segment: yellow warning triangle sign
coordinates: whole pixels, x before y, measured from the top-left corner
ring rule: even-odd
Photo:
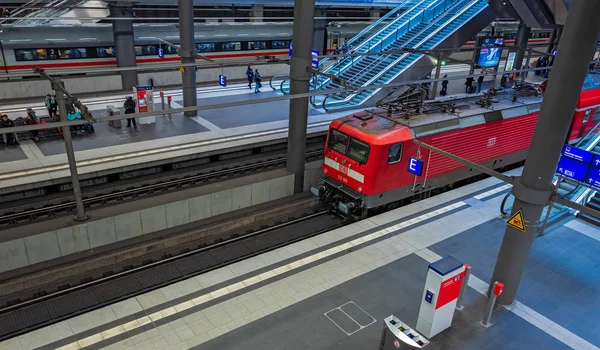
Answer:
[[[523,232],[527,232],[526,231],[525,221],[521,210],[520,210],[514,214],[508,219],[507,224],[508,225]]]

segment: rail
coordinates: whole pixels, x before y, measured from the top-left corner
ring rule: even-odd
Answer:
[[[231,168],[183,178],[166,181],[154,184],[145,185],[140,187],[96,196],[89,198],[83,199],[83,203],[86,208],[97,208],[102,205],[139,198],[175,189],[180,189],[199,184],[205,184],[222,179],[235,176],[277,167],[285,165],[287,161],[286,157],[278,158]],[[24,223],[32,222],[39,218],[51,218],[70,214],[74,209],[76,205],[75,201],[69,201],[64,203],[52,205],[51,206],[27,210],[22,212],[6,214],[0,217],[0,227],[14,227]],[[313,159],[322,155],[322,150],[306,152],[306,159]]]
[[[281,80],[282,82],[290,78],[289,74],[285,75],[276,75],[272,76],[269,80],[269,84],[270,88],[274,91],[278,91],[277,90],[274,86],[274,82]]]
[[[436,35],[441,31],[448,25],[453,22],[465,12],[472,7],[478,4],[482,0],[473,0],[464,6],[455,14],[442,25],[435,30],[423,39],[418,43],[412,46],[417,49]],[[367,86],[371,84],[382,76],[387,73],[387,71],[393,67],[401,61],[410,55],[412,53],[405,53],[386,67],[388,68],[382,70],[362,85]],[[344,104],[348,102],[353,98],[361,92],[355,93],[349,95],[342,100],[338,100],[331,103],[331,105],[335,105]],[[323,101],[322,106],[325,111],[329,110],[326,102],[330,96],[327,96]],[[455,3],[450,7],[458,6],[460,3]],[[407,65],[400,73],[408,68]],[[446,10],[450,10],[449,6]],[[450,35],[451,33],[447,34]]]

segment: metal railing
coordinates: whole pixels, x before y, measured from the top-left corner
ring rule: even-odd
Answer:
[[[462,15],[474,6],[482,2],[482,0],[473,0],[464,6],[454,14],[454,15],[424,38],[418,43],[412,46],[414,48],[418,48],[431,39]],[[403,54],[398,58],[389,64],[386,69],[381,70],[374,76],[362,85],[369,85],[384,75],[397,64],[411,54],[407,52]],[[350,93],[346,98],[332,102],[331,105],[336,105],[348,103],[353,98],[360,93]],[[444,1],[445,10],[443,12],[448,11],[457,6],[460,6],[461,2],[457,2],[456,0],[451,0],[447,1]],[[322,106],[327,112],[327,101],[330,96],[328,96],[323,101]],[[440,17],[440,18],[428,26],[426,29],[428,29],[444,17]],[[408,69],[410,65],[407,66],[397,74],[401,74],[404,70]],[[424,12],[420,15],[424,16]],[[424,56],[421,53],[420,56]],[[473,16],[477,14],[476,12]],[[451,35],[452,33],[447,34]]]

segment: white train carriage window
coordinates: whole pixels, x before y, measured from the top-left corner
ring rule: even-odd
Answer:
[[[215,50],[215,44],[213,43],[198,43],[200,44],[196,44],[196,48],[197,52],[201,53],[204,52],[214,52]]]
[[[17,61],[28,61],[47,60],[48,58],[48,54],[46,49],[18,49],[16,50],[15,51],[15,56]]]
[[[337,130],[333,129],[330,132],[328,142],[328,148],[333,150],[343,155],[347,155],[346,154],[349,136]]]
[[[275,49],[284,49],[289,48],[289,45],[290,41],[282,40],[275,40],[273,41],[272,42],[272,48]]]
[[[219,51],[240,51],[241,49],[241,42],[223,42],[225,43],[220,43],[221,47],[220,45],[221,50]]]
[[[259,41],[251,42],[253,41],[249,42],[248,43],[248,48],[251,50],[262,50],[266,49],[267,45],[266,46],[266,41]]]
[[[403,145],[402,143],[398,143],[396,144],[392,144],[389,149],[388,156],[388,164],[393,164],[398,163],[401,159]]]

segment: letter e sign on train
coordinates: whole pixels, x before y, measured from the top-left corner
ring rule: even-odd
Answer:
[[[421,176],[422,174],[423,166],[424,162],[414,157],[410,157],[409,159],[408,166],[408,172],[417,176]]]
[[[524,218],[521,210],[520,210],[514,214],[508,219],[507,224],[507,225],[523,232],[526,232],[526,228]]]

